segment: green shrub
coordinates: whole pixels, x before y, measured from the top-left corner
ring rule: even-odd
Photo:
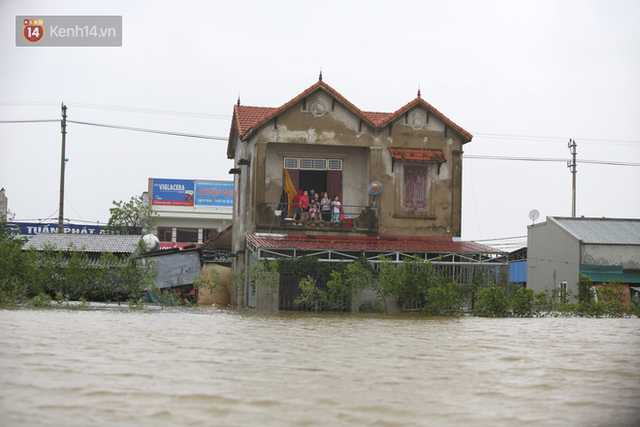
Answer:
[[[421,310],[423,314],[434,316],[449,316],[462,314],[463,294],[463,286],[455,282],[452,281],[440,283],[427,289],[424,306]]]
[[[536,309],[536,297],[535,293],[532,289],[528,289],[524,287],[517,287],[512,293],[510,300],[510,307],[512,315],[516,317],[531,317],[536,315],[539,313]]]
[[[476,294],[476,301],[474,309],[474,314],[483,317],[508,317],[510,313],[509,308],[509,302],[502,286],[498,285],[490,285],[483,288]]]

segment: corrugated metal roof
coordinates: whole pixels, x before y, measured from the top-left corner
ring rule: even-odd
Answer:
[[[35,236],[26,243],[22,248],[27,249],[44,250],[50,247],[53,247],[58,250],[67,250],[71,247],[74,252],[90,252],[99,253],[103,251],[114,253],[133,253],[137,248],[138,243],[142,237],[141,235],[110,235],[88,234],[76,234],[42,233]]]
[[[553,217],[553,220],[586,244],[611,244],[640,245],[640,219],[589,218],[567,218]]]
[[[443,237],[393,236],[368,237],[360,236],[335,236],[313,235],[253,235],[247,235],[247,241],[257,248],[286,249],[294,249],[303,251],[323,249],[362,251],[396,251],[419,252],[442,252],[469,253],[500,254],[502,251],[474,242],[455,241],[451,238]]]

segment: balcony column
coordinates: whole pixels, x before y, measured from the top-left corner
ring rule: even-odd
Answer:
[[[370,149],[369,158],[369,178],[368,183],[375,181],[382,181],[382,147],[376,146],[372,146],[368,148]],[[373,196],[369,195],[369,205],[371,205],[372,199]]]
[[[253,181],[253,185],[252,186],[253,190],[252,199],[256,202],[252,205],[254,206],[260,203],[264,203],[266,190],[265,186],[266,174],[266,162],[267,142],[258,142],[255,146],[255,158],[252,163],[255,165]]]

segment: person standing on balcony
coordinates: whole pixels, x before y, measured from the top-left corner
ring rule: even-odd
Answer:
[[[321,219],[320,216],[320,202],[318,193],[314,193],[312,199],[311,197],[310,206],[310,212],[311,220],[316,221]]]
[[[309,212],[310,208],[309,203],[309,196],[307,191],[305,190],[300,200],[300,205],[302,213],[302,217],[301,221],[307,221],[310,219]]]
[[[301,188],[299,191],[298,189],[298,194],[294,197],[292,201],[293,209],[293,219],[296,221],[301,220],[300,200],[303,195],[303,191]]]
[[[339,222],[340,211],[341,209],[341,204],[339,198],[340,197],[336,195],[333,202],[332,203],[332,217],[331,221],[334,222]]]
[[[327,192],[323,192],[323,197],[320,203],[320,209],[323,221],[330,221],[331,213],[331,202],[330,200]]]

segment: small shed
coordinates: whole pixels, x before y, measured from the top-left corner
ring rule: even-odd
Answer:
[[[630,296],[632,290],[640,285],[640,219],[547,217],[545,222],[529,226],[528,231],[528,260],[527,277],[528,287],[538,291],[556,288],[563,290],[571,290],[574,295],[578,294],[578,283],[580,275],[589,276],[595,284],[617,280],[625,286],[626,293]]]

